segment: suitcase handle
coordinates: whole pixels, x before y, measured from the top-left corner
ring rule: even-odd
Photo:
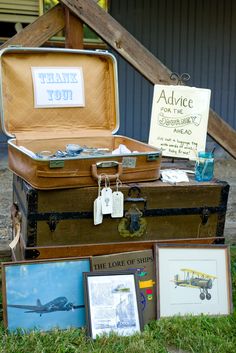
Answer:
[[[109,179],[110,180],[115,180],[118,178],[119,178],[123,171],[122,163],[115,161],[104,161],[100,162],[95,163],[97,164],[92,164],[92,174],[93,178],[98,179],[99,177],[99,175],[97,171],[98,168],[108,168],[117,167],[117,173],[113,175],[106,175]]]

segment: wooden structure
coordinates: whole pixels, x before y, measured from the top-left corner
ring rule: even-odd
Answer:
[[[66,37],[65,42],[65,47],[70,48],[83,48],[82,31],[82,24],[85,23],[99,35],[104,40],[147,79],[154,84],[170,84],[170,71],[138,41],[113,18],[109,14],[103,10],[92,0],[61,0],[61,3],[40,17],[26,28],[3,44],[1,48],[11,45],[36,46],[40,46],[59,31],[65,28]],[[208,134],[215,140],[231,155],[236,159],[236,131],[232,128],[211,109],[209,117]]]

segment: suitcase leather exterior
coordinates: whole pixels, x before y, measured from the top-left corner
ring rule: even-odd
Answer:
[[[229,187],[227,182],[215,180],[208,182],[200,183],[193,180],[188,183],[180,183],[176,185],[170,185],[157,181],[132,184],[123,184],[120,190],[124,193],[125,209],[123,218],[112,218],[108,215],[104,216],[103,223],[95,226],[93,222],[93,204],[98,192],[97,187],[90,187],[44,191],[33,188],[21,178],[14,174],[13,181],[13,200],[21,213],[22,219],[22,242],[26,248],[38,247],[51,249],[51,252],[63,256],[63,250],[70,248],[68,252],[82,256],[112,253],[115,247],[117,252],[139,250],[152,247],[154,242],[179,242],[212,243],[218,238],[223,237]],[[78,254],[78,247],[84,247]]]
[[[34,187],[40,189],[51,189],[68,188],[97,185],[98,174],[109,174],[111,182],[119,177],[122,182],[132,182],[159,179],[161,159],[161,151],[145,143],[123,136],[115,135],[119,127],[119,110],[117,66],[115,57],[107,52],[103,52],[46,48],[7,48],[0,52],[2,81],[1,94],[2,105],[1,116],[1,129],[9,138],[8,142],[9,168],[16,174],[20,176]],[[42,70],[59,68],[56,78],[61,79],[60,68],[81,68],[83,74],[85,106],[56,106],[43,107],[35,105],[34,100],[37,95],[32,74],[31,67]],[[57,151],[65,151],[68,144],[77,144],[91,149],[98,148],[106,149],[106,152],[92,153],[88,154],[83,151],[81,155],[53,157]],[[112,154],[122,143],[132,152],[123,154]],[[55,92],[60,92],[57,81]],[[50,155],[45,157],[45,151]],[[62,96],[58,94],[57,98]]]

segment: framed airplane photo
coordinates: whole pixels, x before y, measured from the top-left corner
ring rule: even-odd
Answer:
[[[77,328],[85,326],[85,311],[83,281],[83,272],[90,272],[90,258],[68,258],[66,259],[60,259],[33,261],[25,261],[10,263],[2,263],[3,314],[4,324],[9,331],[13,331],[20,329],[27,332],[31,330],[49,331],[55,328],[62,329],[66,329],[72,327]]]
[[[168,317],[176,315],[199,315],[203,314],[210,315],[229,315],[232,311],[232,296],[230,266],[230,260],[229,249],[227,245],[182,245],[184,244],[174,245],[160,244],[155,246],[155,255],[157,282],[157,291],[159,300],[157,302],[157,317]]]

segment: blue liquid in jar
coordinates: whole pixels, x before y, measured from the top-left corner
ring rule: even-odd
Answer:
[[[199,152],[198,154],[198,158],[196,162],[195,169],[195,180],[200,181],[209,181],[213,178],[214,172],[214,160],[213,156],[211,152]]]

